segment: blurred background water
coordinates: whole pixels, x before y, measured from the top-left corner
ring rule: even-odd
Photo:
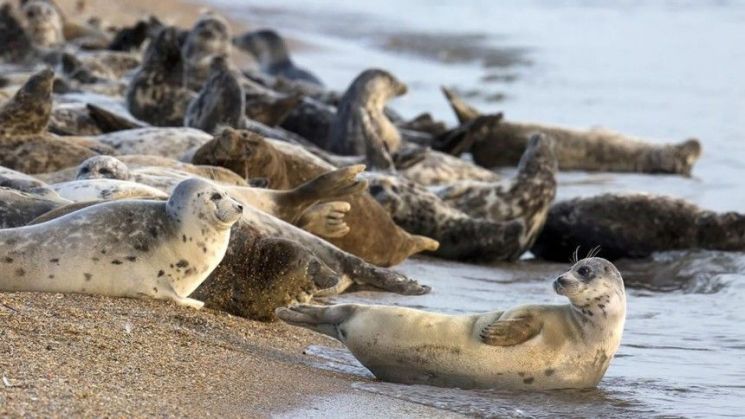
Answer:
[[[691,177],[561,173],[558,199],[610,191],[646,191],[683,197],[713,211],[745,211],[745,1],[496,1],[480,0],[442,1],[417,0],[368,2],[277,0],[270,2],[216,0],[211,2],[254,28],[273,27],[295,41],[294,61],[313,70],[330,87],[342,91],[359,72],[371,67],[385,68],[409,85],[409,93],[391,105],[407,117],[427,111],[453,125],[455,120],[438,86],[452,86],[483,111],[504,111],[507,120],[544,122],[582,128],[600,126],[661,142],[676,142],[692,136],[700,139],[705,150]],[[341,351],[318,347],[309,351],[322,368],[338,368],[361,377],[355,388],[431,405],[446,411],[489,416],[682,416],[691,417],[742,416],[745,405],[745,322],[745,255],[736,253],[694,251],[664,253],[644,261],[622,261],[618,264],[626,279],[642,285],[662,280],[674,285],[665,289],[639,285],[629,291],[628,318],[622,347],[597,390],[533,394],[450,390],[370,382],[358,365]],[[345,295],[334,300],[401,305],[452,313],[502,309],[522,303],[564,303],[549,287],[551,280],[568,266],[527,260],[514,264],[475,266],[418,258],[405,263],[400,269],[434,288],[430,295],[415,298],[368,292]]]

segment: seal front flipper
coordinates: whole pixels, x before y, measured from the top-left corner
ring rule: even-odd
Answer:
[[[528,312],[509,319],[500,319],[492,323],[483,329],[480,335],[482,342],[488,345],[497,346],[514,346],[526,342],[539,334],[543,326],[539,319]]]
[[[337,326],[351,317],[355,311],[355,305],[346,304],[331,306],[323,306],[302,304],[279,308],[275,312],[278,318],[287,323],[297,326],[304,327],[317,332],[325,334],[338,340],[342,340]]]

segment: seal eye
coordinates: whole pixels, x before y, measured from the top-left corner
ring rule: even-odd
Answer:
[[[210,198],[213,201],[217,201],[222,199],[222,195],[219,193],[216,192],[212,194]]]
[[[111,175],[112,173],[109,169],[105,168],[103,168],[99,170],[99,172],[100,174],[106,176]]]
[[[577,271],[577,272],[580,276],[587,277],[590,273],[590,269],[587,267],[585,266],[581,266]]]
[[[80,173],[84,174],[89,173],[89,168],[87,167],[83,167],[82,169],[81,167]]]

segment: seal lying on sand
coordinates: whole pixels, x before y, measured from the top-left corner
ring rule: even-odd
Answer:
[[[520,219],[524,222],[525,229],[520,240],[522,252],[529,249],[542,229],[551,205],[555,197],[557,185],[556,179],[557,163],[554,151],[554,141],[542,134],[537,134],[532,137],[518,166],[518,174],[512,179],[503,183],[490,183],[470,181],[459,182],[441,189],[436,193],[443,201],[473,217],[486,219],[498,222]]]
[[[290,80],[300,81],[322,86],[323,84],[317,77],[307,70],[299,67],[294,64],[289,55],[289,52],[283,39],[276,31],[266,29],[252,32],[248,32],[240,36],[233,38],[233,44],[237,47],[251,54],[258,62],[262,71],[273,76],[279,77],[283,77]]]
[[[226,129],[216,135],[214,139],[196,151],[192,162],[196,164],[205,164],[225,167],[246,178],[268,178],[273,189],[286,189],[295,187],[315,177],[334,169],[333,166],[310,153],[302,147],[280,142],[271,142],[252,132]],[[342,238],[329,238],[330,241],[340,248],[358,256],[371,263],[381,266],[391,266],[399,263],[411,255],[423,251],[434,251],[439,246],[435,240],[420,236],[412,236],[397,226],[386,212],[369,194],[363,193],[349,198],[351,209],[344,218],[351,231]]]
[[[167,202],[128,200],[98,204],[41,224],[13,229],[0,230],[0,263],[3,267],[0,274],[0,288],[4,291],[30,291],[83,293],[122,297],[148,297],[171,300],[179,304],[200,308],[204,303],[188,297],[207,277],[223,258],[229,241],[231,225],[241,217],[242,206],[211,184],[197,179],[181,182]]]
[[[77,141],[49,135],[46,131],[52,108],[52,88],[54,73],[50,70],[43,70],[31,76],[12,98],[0,107],[0,165],[28,174],[32,174],[53,171],[76,165],[87,158],[98,154],[94,149],[87,147],[86,141]]]
[[[497,222],[486,219],[474,218],[448,205],[433,193],[413,182],[396,176],[372,172],[364,175],[370,184],[369,192],[389,213],[396,223],[410,233],[419,234],[436,239],[441,244],[434,254],[441,257],[457,260],[473,260],[488,261],[516,259],[527,250],[521,241],[525,228],[521,221]]]
[[[157,126],[182,126],[185,113],[189,102],[196,96],[195,92],[183,87],[184,71],[180,48],[178,31],[172,27],[163,28],[154,41],[150,44],[145,52],[141,67],[132,78],[126,96],[128,108],[132,115],[141,120]]]
[[[4,229],[25,226],[36,218],[48,212],[65,204],[63,200],[54,200],[31,193],[23,192],[16,189],[5,187],[0,187],[0,229]]]
[[[577,198],[555,204],[551,209],[545,227],[531,250],[537,257],[558,261],[565,260],[578,249],[584,251],[597,247],[603,256],[610,259],[647,257],[654,252],[685,249],[702,249],[732,251],[745,251],[745,215],[733,212],[721,213],[704,210],[693,204],[681,199],[637,193],[633,194],[605,194],[588,198]]]
[[[490,168],[498,166],[514,166],[522,154],[531,135],[537,132],[543,132],[556,140],[556,152],[560,170],[573,170],[678,174],[689,175],[694,164],[701,155],[701,146],[698,140],[690,139],[678,144],[656,144],[608,130],[578,130],[547,125],[501,121],[483,128],[480,138],[475,139],[470,150],[477,164]],[[461,108],[460,115],[464,113]]]
[[[381,169],[389,169],[394,166],[390,155],[398,150],[401,144],[401,134],[385,114],[384,109],[386,102],[392,98],[406,93],[407,87],[387,71],[376,69],[371,69],[363,72],[354,80],[341,99],[329,133],[326,149],[339,155],[366,155],[369,166]]]
[[[598,258],[589,258],[580,261],[553,282],[556,293],[567,297],[571,303],[566,305],[525,305],[508,310],[472,315],[445,315],[398,307],[346,304],[327,307],[304,305],[278,309],[277,314],[283,321],[328,335],[344,343],[358,360],[381,380],[407,384],[424,384],[446,387],[538,390],[595,387],[602,378],[620,344],[625,320],[626,302],[623,279],[617,269],[608,261]]]

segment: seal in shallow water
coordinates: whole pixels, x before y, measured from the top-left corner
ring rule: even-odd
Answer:
[[[613,264],[601,258],[588,258],[580,261],[553,282],[556,293],[567,297],[571,303],[566,305],[525,305],[508,310],[472,315],[446,315],[399,307],[346,304],[327,307],[306,305],[278,309],[277,316],[286,322],[328,335],[344,343],[358,360],[381,380],[409,384],[423,384],[447,387],[545,390],[550,389],[595,387],[602,378],[620,344],[626,313],[626,303],[623,279]]]
[[[646,257],[655,252],[686,249],[701,249],[731,251],[745,251],[745,215],[733,212],[719,213],[705,210],[685,200],[650,194],[634,193],[630,194],[606,194],[585,198],[577,198],[557,203],[550,208],[545,227],[531,250],[537,257],[559,261],[566,260],[574,251],[586,251],[599,246],[599,254],[609,259]]]
[[[167,202],[128,200],[94,205],[41,224],[13,229],[0,230],[0,290],[11,291],[72,292],[122,297],[148,297],[171,300],[179,304],[200,308],[204,303],[188,297],[208,276],[223,258],[229,241],[230,228],[241,216],[243,207],[209,182],[190,178],[180,184]]]

